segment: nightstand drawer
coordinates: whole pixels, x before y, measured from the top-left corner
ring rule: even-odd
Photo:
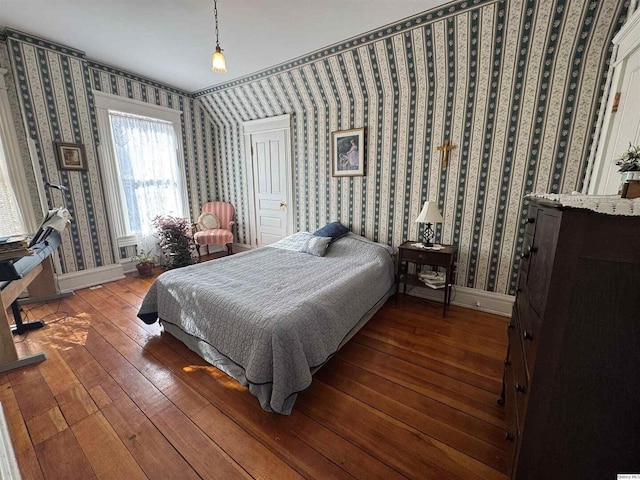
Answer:
[[[450,259],[446,256],[440,255],[438,251],[430,251],[410,250],[406,249],[402,251],[401,261],[407,261],[418,264],[425,264],[437,266],[448,266]]]

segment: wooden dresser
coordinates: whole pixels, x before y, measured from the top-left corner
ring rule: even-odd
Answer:
[[[530,204],[513,314],[508,328],[509,346],[505,367],[502,400],[505,406],[507,451],[511,478],[520,480],[571,479],[615,479],[617,473],[640,473],[640,216],[609,215],[583,209],[567,207],[545,200],[535,199]]]

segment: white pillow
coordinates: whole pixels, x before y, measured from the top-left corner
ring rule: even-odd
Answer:
[[[269,245],[267,246],[271,247],[303,253],[307,253],[316,256],[322,257],[326,252],[328,246],[331,240],[331,237],[322,237],[316,236],[308,232],[298,232]]]
[[[203,212],[200,216],[197,223],[199,224],[200,228],[204,230],[211,229],[218,229],[220,224],[218,219],[216,215],[212,213],[208,212]]]

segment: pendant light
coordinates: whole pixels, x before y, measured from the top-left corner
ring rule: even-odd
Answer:
[[[227,73],[226,62],[219,43],[218,13],[217,12],[217,0],[214,0],[214,10],[215,24],[216,42],[216,46],[215,51],[212,56],[212,71],[216,73]]]

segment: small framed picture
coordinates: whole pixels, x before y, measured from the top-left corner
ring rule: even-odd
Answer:
[[[345,176],[364,176],[364,128],[332,132],[332,176],[338,177]]]
[[[66,143],[60,142],[55,142],[56,157],[57,159],[59,170],[74,170],[83,171],[87,170],[87,166],[85,148],[83,144]]]

